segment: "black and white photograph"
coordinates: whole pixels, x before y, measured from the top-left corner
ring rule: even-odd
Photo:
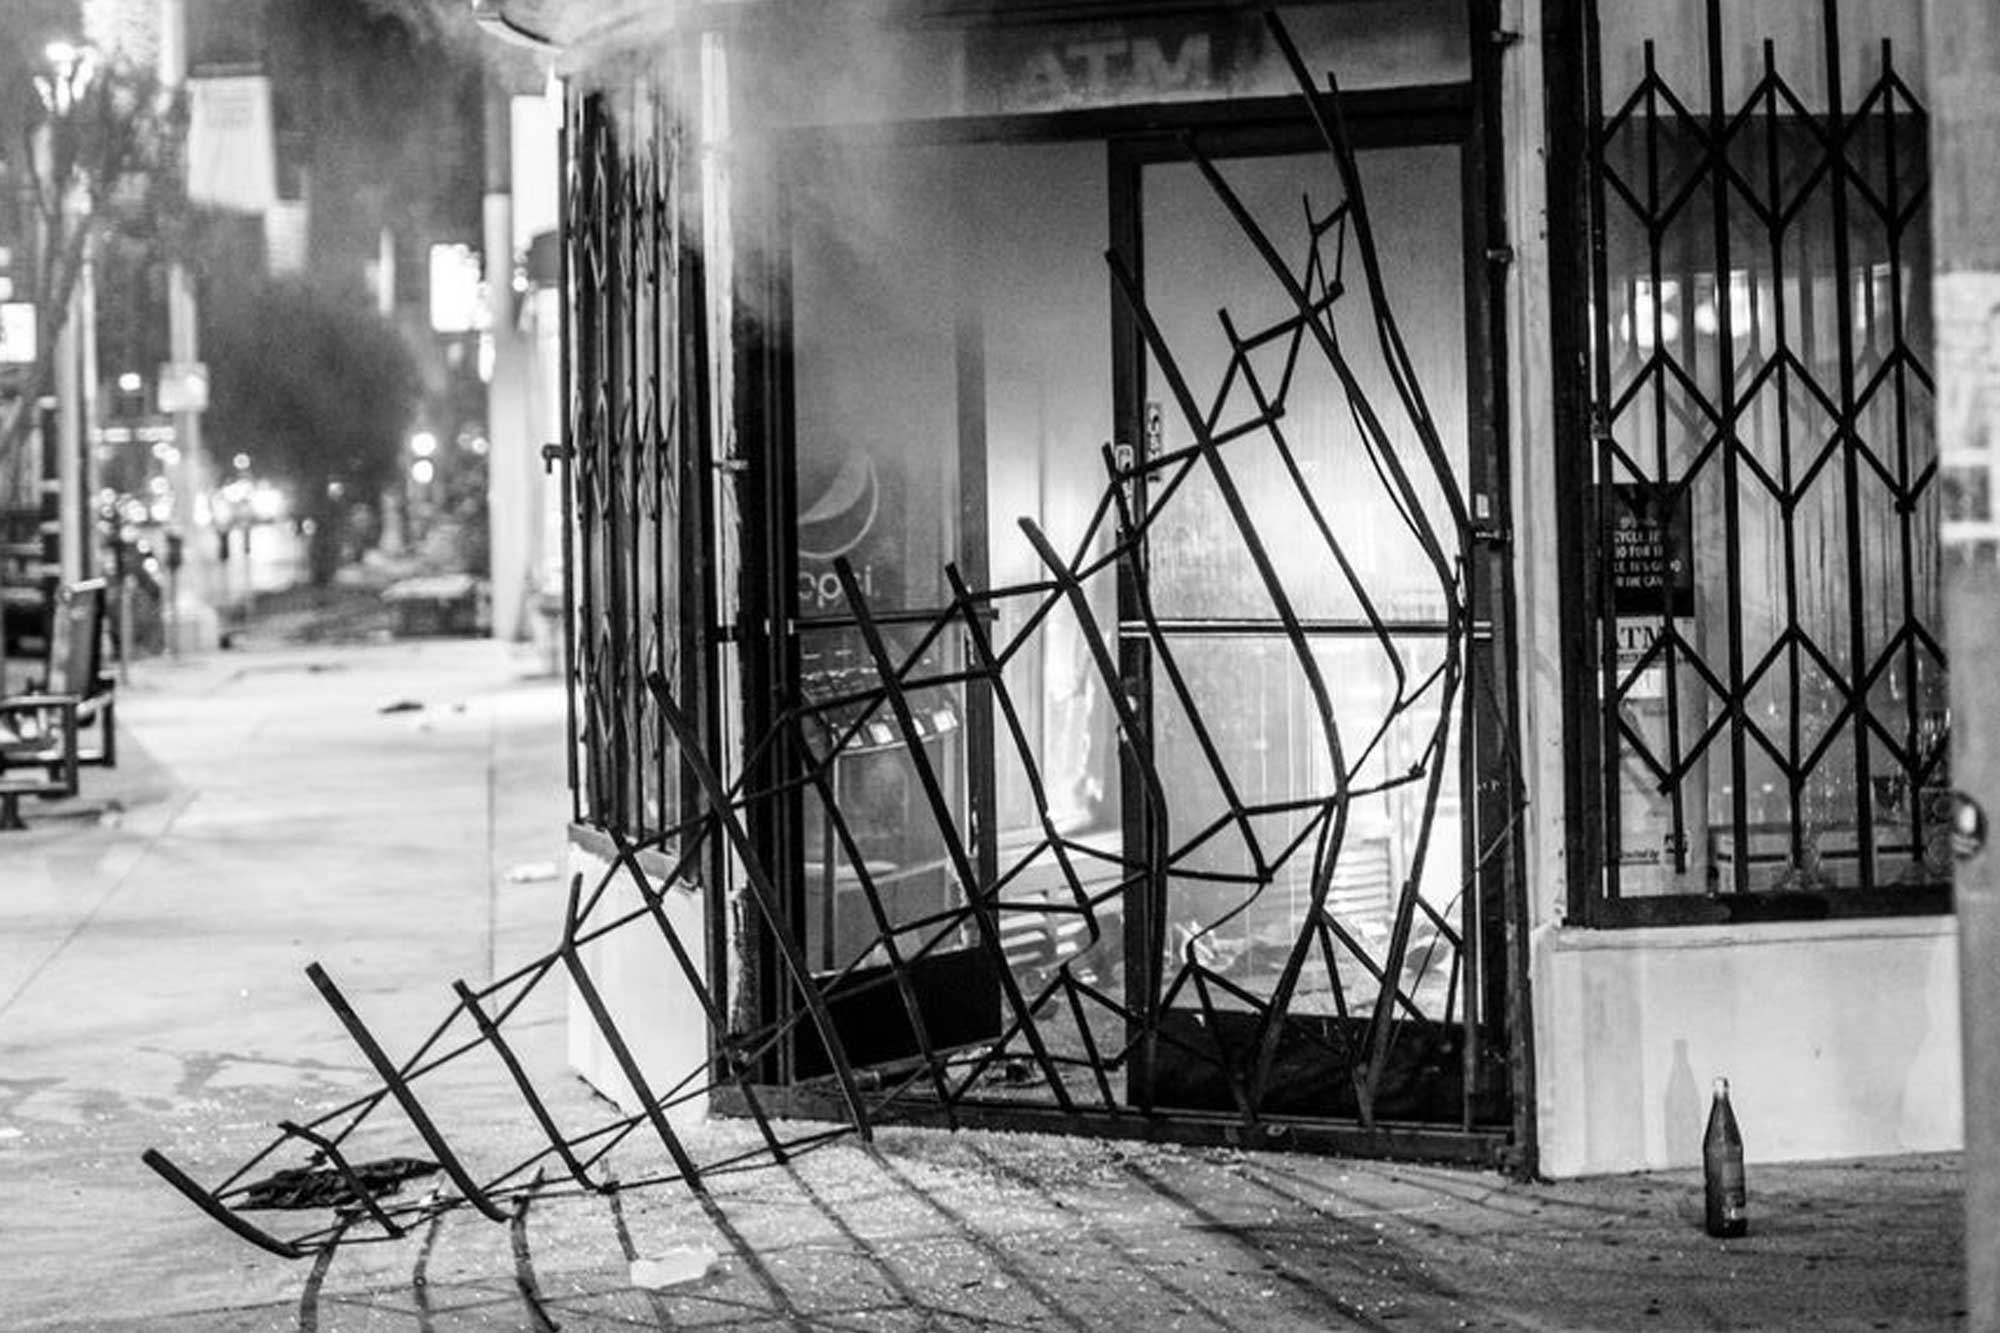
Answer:
[[[871,1330],[1929,1330],[2000,1333],[2000,862],[1985,807],[2000,801],[2000,345],[2000,9],[1993,0],[0,0],[0,1329],[37,1333]]]

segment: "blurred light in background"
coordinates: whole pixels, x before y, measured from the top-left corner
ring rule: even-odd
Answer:
[[[0,364],[32,364],[37,360],[38,344],[36,309],[32,302],[0,302]]]
[[[283,491],[270,483],[260,481],[253,486],[250,497],[251,512],[256,520],[267,522],[275,521],[283,517],[288,509],[287,497]]]
[[[477,331],[484,326],[484,306],[480,260],[477,252],[466,244],[437,244],[430,247],[430,322],[434,331],[443,334],[465,334]]]

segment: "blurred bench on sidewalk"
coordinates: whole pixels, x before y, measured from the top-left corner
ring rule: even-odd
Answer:
[[[47,606],[39,673],[24,693],[0,693],[0,830],[22,829],[18,802],[24,794],[54,799],[77,794],[80,765],[116,766],[115,681],[103,668],[108,586],[101,579],[60,586]]]
[[[443,635],[473,635],[483,633],[491,618],[486,604],[487,590],[484,582],[469,574],[446,574],[410,577],[386,586],[381,596],[394,612],[393,632],[398,638]]]

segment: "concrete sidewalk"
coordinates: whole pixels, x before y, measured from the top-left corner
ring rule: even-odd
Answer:
[[[553,944],[565,887],[552,876],[566,815],[560,688],[488,643],[434,642],[224,654],[185,664],[145,663],[120,701],[122,768],[87,773],[83,800],[27,810],[34,827],[0,840],[0,1329],[1058,1328],[1263,1329],[1386,1328],[1962,1328],[1959,1165],[1940,1158],[1753,1169],[1753,1234],[1724,1244],[1701,1234],[1699,1180],[1686,1174],[1524,1186],[1476,1172],[1033,1136],[885,1130],[872,1148],[847,1138],[779,1165],[715,1176],[707,1201],[672,1183],[598,1196],[552,1185],[500,1225],[462,1209],[399,1241],[343,1245],[311,1262],[273,1259],[226,1234],[140,1166],[139,1152],[157,1145],[204,1179],[225,1174],[266,1143],[277,1119],[302,1119],[375,1084],[300,970],[321,960],[394,1050],[424,1034],[448,1006],[451,979],[486,979]],[[534,1153],[533,1128],[497,1070],[451,1091],[454,1136],[501,1164]],[[561,1071],[561,1010],[553,993],[523,1018],[521,1056],[564,1114],[604,1114],[604,1104]],[[755,1146],[749,1126],[720,1121],[691,1137],[710,1162]],[[664,1153],[635,1135],[610,1162],[628,1182],[664,1171]],[[699,1274],[658,1289],[635,1283],[647,1264]],[[279,1232],[305,1231],[324,1216],[265,1214]],[[380,1154],[420,1152],[413,1136]]]

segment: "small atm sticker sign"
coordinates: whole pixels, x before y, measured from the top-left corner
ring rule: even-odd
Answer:
[[[1688,491],[1646,483],[1615,483],[1606,488],[1606,502],[1610,508],[1609,556],[1611,567],[1613,612],[1619,616],[1647,615],[1692,616],[1694,608],[1693,555]]]

